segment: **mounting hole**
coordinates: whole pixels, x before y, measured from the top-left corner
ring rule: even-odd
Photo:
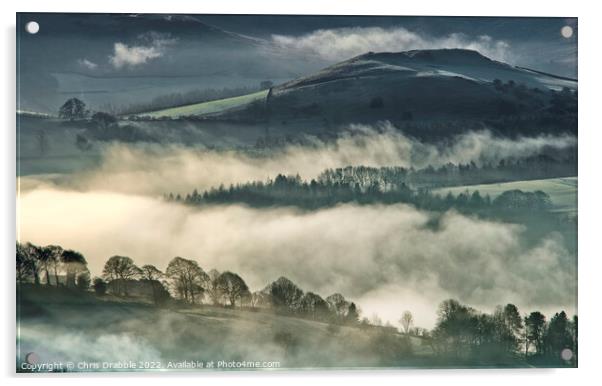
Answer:
[[[561,28],[561,35],[565,38],[571,38],[573,34],[573,29],[572,27],[567,25]]]
[[[27,32],[30,34],[35,34],[39,32],[40,27],[38,23],[34,21],[30,21],[26,23],[25,28],[26,32]]]
[[[566,348],[561,351],[561,358],[566,361],[570,361],[572,359],[573,355],[572,349]]]
[[[25,359],[28,364],[33,365],[37,364],[39,362],[39,358],[37,354],[33,352],[29,352],[25,357]]]

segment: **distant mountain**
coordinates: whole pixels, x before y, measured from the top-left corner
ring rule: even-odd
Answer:
[[[272,89],[268,97],[267,104],[271,120],[277,124],[305,121],[330,126],[351,123],[369,123],[381,120],[404,122],[497,118],[504,116],[538,113],[556,107],[552,102],[555,92],[559,94],[564,87],[570,95],[578,88],[576,80],[511,66],[488,58],[475,51],[460,49],[442,49],[438,50],[418,50],[395,53],[367,53],[327,68],[313,75],[285,83]]]

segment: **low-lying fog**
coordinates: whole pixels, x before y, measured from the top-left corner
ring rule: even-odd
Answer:
[[[526,243],[522,226],[481,220],[450,212],[444,215],[435,229],[429,225],[430,214],[405,205],[381,206],[342,205],[334,208],[305,212],[289,208],[254,209],[238,205],[194,208],[163,201],[159,196],[166,192],[187,192],[219,185],[273,177],[278,173],[298,173],[305,178],[315,177],[325,168],[353,165],[421,167],[428,164],[439,165],[449,162],[496,162],[505,157],[521,157],[539,153],[545,149],[559,150],[576,145],[576,138],[544,136],[514,140],[494,138],[489,132],[470,133],[455,138],[445,147],[422,144],[386,127],[378,131],[355,127],[364,134],[343,137],[332,145],[317,143],[311,147],[290,146],[271,156],[252,156],[241,152],[205,151],[176,147],[114,145],[108,148],[100,168],[69,175],[19,177],[18,220],[19,239],[37,244],[57,244],[81,251],[88,261],[92,275],[100,275],[104,262],[114,254],[131,256],[139,265],[150,263],[163,270],[174,255],[196,259],[204,269],[231,270],[240,274],[254,291],[281,276],[288,277],[304,289],[326,296],[336,291],[357,302],[367,318],[376,313],[385,321],[396,323],[404,309],[412,310],[418,326],[433,327],[436,307],[442,300],[452,297],[486,311],[506,302],[516,303],[522,313],[536,309],[548,312],[563,309],[576,312],[576,257],[570,254],[561,235],[550,233],[536,243]]]

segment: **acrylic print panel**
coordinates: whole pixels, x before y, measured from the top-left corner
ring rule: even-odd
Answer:
[[[89,372],[102,371],[511,367],[577,367],[577,19],[565,18],[101,14],[17,14],[18,102],[17,119],[18,235],[16,254],[17,318],[17,372]]]

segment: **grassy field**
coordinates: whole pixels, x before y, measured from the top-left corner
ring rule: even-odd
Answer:
[[[246,105],[257,100],[265,100],[269,90],[263,90],[251,94],[199,103],[166,109],[145,113],[138,114],[139,116],[156,118],[165,117],[175,118],[184,116],[201,115],[221,112]]]
[[[545,192],[550,196],[554,206],[554,210],[572,213],[577,213],[577,177],[569,177],[565,178],[559,178],[538,180],[520,181],[493,184],[473,185],[435,189],[433,192],[438,194],[445,195],[449,192],[455,195],[466,191],[473,192],[477,190],[483,195],[488,195],[493,199],[505,191],[517,189],[524,191],[533,191],[540,190]]]

